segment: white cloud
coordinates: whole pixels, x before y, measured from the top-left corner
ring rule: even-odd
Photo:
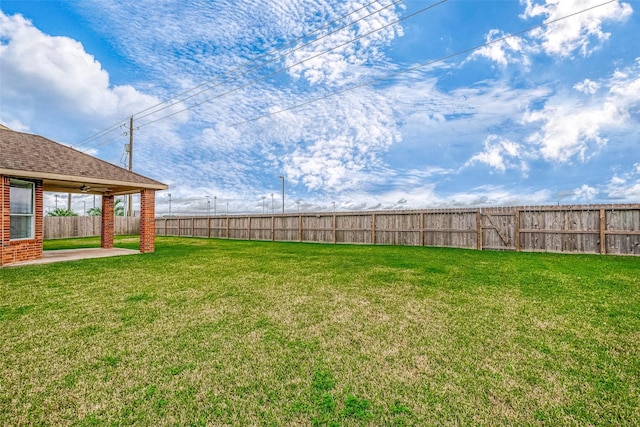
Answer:
[[[0,11],[0,37],[7,42],[0,45],[0,71],[2,75],[2,102],[13,105],[11,116],[3,111],[1,119],[9,123],[29,122],[34,124],[73,121],[88,121],[98,126],[115,121],[133,112],[158,102],[156,98],[141,93],[131,86],[110,86],[109,75],[95,58],[84,50],[82,44],[68,37],[50,36],[43,33],[20,15],[8,16]]]
[[[600,84],[589,79],[585,79],[585,80],[576,84],[572,87],[578,91],[588,95],[592,95],[596,93],[600,87]]]
[[[361,173],[366,170],[371,171],[381,166],[380,157],[399,136],[395,131],[394,114],[390,107],[380,96],[368,91],[361,91],[358,96],[347,96],[324,103],[316,104],[312,110],[306,110],[296,116],[296,124],[306,131],[305,143],[297,145],[284,156],[285,171],[289,179],[301,182],[310,190],[340,191],[362,185]]]
[[[547,190],[530,190],[512,191],[499,186],[492,185],[480,186],[465,191],[461,191],[446,195],[440,194],[436,184],[431,183],[422,184],[413,186],[409,189],[396,185],[389,189],[378,192],[374,195],[367,191],[352,191],[343,193],[335,200],[327,199],[319,203],[322,210],[332,210],[332,201],[336,201],[336,209],[348,211],[402,209],[425,209],[455,207],[502,206],[514,206],[526,204],[544,204],[554,200],[552,194]]]
[[[583,56],[587,56],[609,38],[610,34],[602,29],[604,22],[620,22],[626,20],[633,12],[631,5],[620,1],[616,1],[535,30],[531,33],[532,37],[540,41],[543,49],[547,54],[562,57],[570,57],[577,49]],[[535,0],[520,0],[527,6],[522,18],[529,18],[541,16],[545,18],[546,23],[575,13],[597,5],[603,2],[596,0],[546,0],[542,2]]]
[[[471,157],[465,166],[469,166],[478,163],[483,163],[500,172],[505,172],[507,168],[512,169],[519,169],[525,176],[528,171],[528,167],[524,159],[524,153],[521,145],[515,142],[503,138],[497,135],[489,135],[484,142],[484,150]]]
[[[264,0],[257,6],[255,2],[226,0],[217,1],[214,6],[207,0],[193,0],[188,8],[179,3],[165,3],[160,8],[155,0],[142,0],[132,3],[115,2],[108,0],[96,0],[89,2],[80,2],[76,5],[93,25],[111,38],[119,51],[131,61],[138,63],[159,78],[169,75],[182,75],[187,67],[193,75],[213,77],[222,75],[231,69],[242,68],[235,76],[246,71],[245,65],[250,64],[248,69],[275,59],[283,52],[278,52],[252,63],[262,53],[273,52],[282,46],[290,49],[309,41],[309,37],[301,38],[337,18],[361,9],[344,20],[313,36],[323,36],[330,31],[391,4],[391,0],[377,2],[362,9],[363,2],[353,0],[336,2],[331,0],[296,1],[292,0]],[[291,69],[292,75],[304,77],[309,82],[332,82],[337,85],[341,78],[351,78],[353,68],[383,60],[382,48],[403,32],[400,26],[391,26],[376,33]],[[286,60],[280,59],[240,79],[245,81],[260,73],[267,74],[292,65],[360,35],[365,34],[397,19],[397,11],[400,6],[394,5],[337,33],[323,38],[318,42],[300,49],[288,56]],[[170,52],[180,60],[167,60],[166,52]],[[98,8],[102,11],[98,17],[94,11]],[[296,44],[289,43],[298,40]]]
[[[215,79],[229,70],[240,67],[240,72],[247,72],[246,63],[260,55],[312,31],[329,21],[361,8],[364,3],[357,1],[336,2],[331,0],[295,1],[267,0],[257,8],[253,3],[222,0],[213,7],[207,1],[196,2],[189,9],[178,3],[158,7],[156,2],[143,0],[132,4],[104,1],[76,5],[96,29],[112,39],[117,49],[131,61],[140,62],[151,78],[157,75],[166,81],[168,76],[178,76],[167,83],[183,88],[186,81],[213,80],[214,89],[185,102],[186,105],[214,98],[191,111],[189,119],[194,132],[182,128],[180,152],[158,147],[151,156],[168,155],[181,164],[186,176],[219,182],[230,188],[252,188],[257,182],[251,175],[286,173],[288,181],[302,184],[309,190],[336,191],[361,184],[360,174],[376,169],[381,165],[380,157],[398,137],[391,103],[367,88],[315,103],[307,108],[296,109],[236,126],[243,121],[288,108],[305,100],[305,96],[316,97],[318,93],[306,94],[306,83],[328,87],[350,84],[368,73],[377,73],[376,66],[386,64],[383,49],[403,32],[401,26],[393,25],[302,64],[284,73],[254,84],[250,82],[384,26],[398,19],[399,7],[388,0],[374,3],[348,18],[347,22],[363,18],[354,25],[322,39],[266,66],[242,76],[231,74],[220,80]],[[193,158],[207,158],[195,171]],[[99,20],[93,13],[98,4],[102,11]],[[388,5],[392,6],[368,17],[364,16]],[[343,20],[322,32],[344,25]],[[167,61],[166,51],[172,52],[173,60]],[[291,85],[291,78],[303,80]],[[257,60],[249,69],[263,62]],[[185,78],[187,68],[191,78]]]
[[[502,66],[506,66],[513,63],[520,63],[526,66],[530,65],[530,61],[525,55],[527,48],[525,40],[516,36],[506,38],[507,34],[497,29],[493,29],[485,36],[487,45],[475,50],[469,58],[472,59],[479,57],[483,57],[497,63]],[[505,38],[499,41],[497,40]]]
[[[466,207],[471,206],[515,206],[525,204],[541,204],[548,203],[552,198],[551,193],[547,190],[541,190],[529,191],[523,190],[518,192],[514,192],[507,190],[500,186],[487,185],[474,188],[467,192],[460,192],[447,197],[440,206]]]
[[[634,182],[629,183],[625,183],[624,185],[617,184],[612,182],[607,187],[607,194],[608,198],[617,202],[637,203],[638,200],[640,200],[640,178]]]
[[[607,197],[618,202],[637,203],[640,198],[640,163],[635,163],[629,171],[614,175],[609,181],[606,186]]]
[[[632,13],[632,9],[629,3],[616,2],[568,18],[544,27],[536,29],[528,33],[530,38],[540,42],[540,48],[536,43],[522,37],[512,36],[498,29],[491,29],[484,38],[487,45],[474,51],[470,59],[481,57],[488,59],[504,67],[510,64],[520,63],[528,68],[531,63],[528,55],[541,49],[548,54],[561,57],[567,57],[572,55],[574,51],[579,50],[583,56],[587,56],[603,42],[609,38],[610,34],[602,30],[603,23],[609,21],[625,21]],[[525,12],[520,16],[525,19],[541,16],[545,18],[545,22],[550,22],[600,4],[597,0],[546,0],[541,3],[535,0],[521,0],[526,6]],[[600,42],[595,45],[594,41]]]
[[[608,144],[608,138],[603,135],[604,131],[615,129],[619,130],[632,123],[630,110],[640,104],[640,64],[636,64],[624,70],[615,72],[613,76],[606,84],[608,92],[604,97],[586,106],[576,100],[559,97],[549,100],[548,104],[541,110],[532,112],[525,116],[525,122],[530,123],[542,122],[541,129],[528,137],[528,142],[540,147],[540,152],[546,160],[563,163],[569,162],[572,158],[577,157],[583,162],[593,154],[593,150]]]
[[[399,19],[394,7],[385,7],[389,2],[374,3],[351,17],[346,21],[338,23],[336,29],[350,22],[357,23],[333,33],[334,29],[327,29],[317,42],[296,51],[285,60],[286,67],[292,67],[288,72],[295,78],[303,78],[313,85],[321,83],[332,86],[348,84],[358,80],[361,76],[372,72],[371,65],[383,61],[382,47],[386,46],[395,38],[402,35],[402,28],[391,24]],[[361,7],[355,3],[346,3],[346,7],[336,13],[342,14]]]
[[[201,131],[200,144],[211,147],[218,153],[233,153],[242,148],[242,136],[238,129],[224,124],[218,124],[213,128],[206,128]]]
[[[573,199],[583,201],[591,201],[596,197],[598,193],[597,189],[586,184],[583,184],[579,189],[574,190],[574,194]]]
[[[540,121],[544,122],[540,131],[529,136],[528,141],[533,144],[540,146],[540,151],[545,160],[566,163],[576,156],[583,162],[590,157],[592,144],[601,145],[606,145],[608,140],[600,135],[600,127],[612,123],[618,119],[613,105],[609,103],[601,108],[588,109],[581,111],[572,105],[566,105],[554,107],[548,106],[542,111],[532,113],[527,115],[526,120],[531,123]]]
[[[622,185],[626,183],[627,181],[627,180],[616,175],[615,175],[611,178],[610,183],[610,184],[617,185]]]

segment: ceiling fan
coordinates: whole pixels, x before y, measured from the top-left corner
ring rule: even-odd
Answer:
[[[113,190],[111,188],[101,187],[90,187],[90,186],[86,184],[82,184],[81,188],[80,186],[80,191],[84,193],[86,193],[90,191],[91,190],[101,192],[109,192]]]
[[[57,185],[56,187],[59,189],[65,189],[78,190],[83,193],[87,193],[91,191],[105,193],[114,191],[110,188],[106,187],[93,187],[85,183],[83,183],[80,187],[74,186]]]

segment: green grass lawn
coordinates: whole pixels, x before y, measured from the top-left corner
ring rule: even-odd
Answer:
[[[490,252],[434,248],[332,245],[214,240],[160,237],[152,254],[0,269],[0,425],[270,425],[347,426],[374,425],[638,425],[640,418],[640,258],[626,257]],[[78,247],[96,238],[46,242],[46,248]],[[137,248],[136,238],[117,239],[118,246]]]

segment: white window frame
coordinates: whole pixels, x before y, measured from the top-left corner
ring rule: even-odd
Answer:
[[[10,241],[29,240],[33,240],[35,237],[35,215],[36,209],[35,202],[36,204],[35,195],[35,183],[31,181],[22,180],[18,179],[10,178],[10,188],[15,184],[19,184],[22,186],[26,185],[30,187],[31,191],[31,214],[24,214],[12,213],[10,208],[10,222],[13,217],[30,217],[29,233],[28,237],[10,238]],[[11,206],[11,200],[10,203]]]

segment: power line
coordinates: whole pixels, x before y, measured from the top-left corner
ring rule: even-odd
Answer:
[[[307,58],[303,60],[262,77],[251,81],[243,85],[202,101],[180,110],[151,121],[139,125],[139,128],[141,128],[178,114],[192,109],[203,104],[250,86],[256,83],[263,81],[280,73],[316,58],[368,36],[412,17],[418,14],[426,11],[448,1],[449,0],[442,0],[438,2],[417,11],[411,14],[398,19],[383,26],[377,29],[361,35],[344,43],[340,44],[320,53]]]
[[[126,120],[121,120],[115,124],[80,141],[75,145],[76,149],[83,146],[94,140],[101,138],[123,126]]]
[[[367,4],[305,35],[299,37],[279,47],[260,55],[255,58],[224,73],[183,92],[133,115],[136,116],[191,92],[201,87],[218,80],[226,76],[242,69],[259,60],[268,56],[309,37],[318,32],[329,27],[335,23],[362,10],[371,5],[379,1],[375,0]],[[350,23],[338,29],[326,34],[319,38],[295,48],[295,49],[281,55],[247,71],[251,71],[257,68],[260,68],[310,44],[314,43],[361,20],[401,2],[402,0],[397,0],[392,3],[364,17]],[[178,102],[183,101],[213,88],[212,87],[180,100]],[[175,103],[155,111],[150,114],[163,110],[175,104]],[[139,119],[150,115],[147,115],[135,117]]]
[[[379,78],[372,79],[362,83],[315,98],[311,99],[295,105],[229,125],[234,127],[305,106],[324,99],[341,94],[366,86],[389,79],[393,77],[425,67],[436,63],[445,61],[451,58],[472,52],[481,48],[492,45],[529,32],[539,28],[543,28],[558,22],[578,15],[603,6],[617,0],[610,0],[605,2],[541,24],[536,25],[512,34],[507,35],[497,39],[433,60],[391,73]],[[328,50],[261,78],[248,83],[242,86],[211,98],[205,100],[186,108],[143,124],[137,128],[140,128],[196,107],[205,103],[241,89],[255,83],[266,79],[281,72],[301,64],[373,33],[381,30],[402,20],[407,19],[417,14],[447,1],[443,0],[401,19],[393,22],[375,30]],[[109,142],[113,139],[99,143],[99,145]]]
[[[268,61],[254,67],[248,69],[244,72],[234,77],[236,79],[249,73],[254,70],[262,68],[269,64],[277,61],[305,47],[315,43],[327,37],[353,25],[396,4],[400,3],[403,0],[397,0],[388,5],[369,14],[324,35],[316,39],[296,47],[295,48]],[[206,88],[187,97],[141,116],[135,117],[138,119],[144,118],[157,113],[173,106],[177,104],[220,86],[225,83],[229,82],[231,80],[227,80],[210,87]],[[233,72],[228,72],[223,75],[213,79],[208,82],[198,86],[199,87],[219,79],[232,73]],[[246,67],[238,67],[233,71],[244,68]],[[306,60],[313,59],[314,58],[310,58]],[[200,105],[199,103],[194,106]]]
[[[106,144],[121,137],[122,136],[127,136],[128,134],[127,132],[123,132],[105,141],[102,141],[89,147],[87,147],[84,149],[79,151],[85,151],[89,149],[90,148],[95,147]]]
[[[454,57],[469,53],[482,48],[529,32],[539,28],[543,28],[558,22],[603,6],[617,0],[609,0],[609,1],[593,6],[571,14],[516,32],[471,48],[466,49],[437,59],[418,64],[408,68],[391,73],[379,78],[374,79],[340,90],[279,110],[229,125],[235,127],[271,116],[296,109],[316,102],[366,86],[386,80],[401,74],[416,70],[440,62],[442,62]]]
[[[374,4],[379,2],[379,0],[374,0],[357,9],[330,22],[310,32],[280,46],[260,55],[255,58],[220,75],[206,81],[163,101],[145,109],[133,114],[134,117],[138,115],[146,112],[189,93],[199,88],[245,68],[263,58],[283,50],[287,47],[307,38],[360,11]],[[79,142],[75,147],[81,147],[87,144],[93,140],[98,139],[122,126],[128,119],[128,117],[121,120],[115,124],[84,139]],[[301,48],[318,41],[337,31],[339,31],[357,22],[396,4],[400,3],[403,0],[397,0],[392,3],[368,15],[327,34],[320,38],[305,44],[287,53],[289,54]],[[149,114],[153,114],[199,94],[203,92],[202,91],[163,108]],[[264,63],[257,68],[262,67],[281,58],[286,55],[280,55],[279,57],[268,62]],[[205,90],[212,90],[213,87]]]

